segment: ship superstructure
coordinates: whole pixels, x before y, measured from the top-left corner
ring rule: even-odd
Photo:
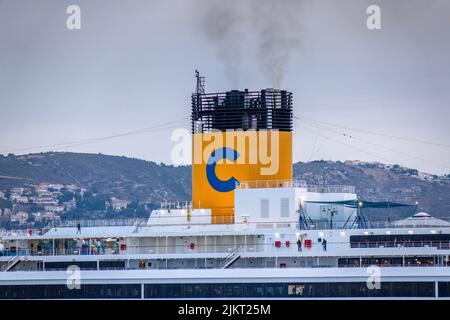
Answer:
[[[192,97],[193,171],[193,198],[191,203],[164,203],[145,220],[112,221],[82,221],[68,222],[42,230],[11,231],[0,235],[0,299],[53,299],[76,298],[92,299],[233,298],[374,298],[412,298],[445,299],[450,297],[450,223],[417,212],[409,219],[398,221],[376,221],[365,212],[370,208],[409,207],[404,204],[388,202],[370,202],[360,199],[352,186],[309,185],[292,177],[292,94],[284,90],[268,89],[251,92],[247,90],[213,94],[205,94],[204,79],[197,75],[197,88]],[[71,286],[74,274],[79,277],[79,286]],[[239,146],[238,141],[247,142]]]

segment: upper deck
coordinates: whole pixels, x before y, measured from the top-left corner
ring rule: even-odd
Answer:
[[[158,210],[154,210],[147,220],[141,219],[86,221],[74,221],[40,230],[11,231],[0,234],[1,252],[0,261],[10,261],[12,256],[31,261],[69,261],[132,260],[153,259],[166,261],[165,269],[169,267],[168,259],[210,259],[223,260],[237,251],[241,258],[271,260],[270,264],[280,265],[279,259],[288,259],[288,264],[299,259],[306,264],[313,266],[336,265],[341,258],[358,259],[361,266],[365,257],[406,257],[401,264],[408,264],[408,257],[426,257],[430,263],[443,265],[444,257],[450,255],[450,222],[422,215],[410,220],[391,222],[387,220],[368,220],[364,228],[357,224],[346,222],[358,217],[359,207],[333,205],[340,202],[353,204],[358,200],[353,188],[346,186],[308,186],[300,181],[294,180],[289,182],[280,182],[277,187],[267,187],[256,182],[254,187],[242,182],[235,192],[236,209],[234,223],[211,224],[211,210],[167,205]],[[221,266],[218,262],[210,266]]]

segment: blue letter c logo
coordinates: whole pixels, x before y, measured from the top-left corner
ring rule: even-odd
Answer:
[[[209,184],[216,190],[220,192],[228,192],[234,190],[239,181],[233,177],[227,180],[221,180],[216,176],[215,169],[217,162],[223,159],[227,159],[231,161],[235,161],[240,155],[235,149],[224,147],[213,151],[208,160],[206,167],[206,173]]]

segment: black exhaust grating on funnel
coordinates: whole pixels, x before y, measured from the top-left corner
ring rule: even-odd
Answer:
[[[229,130],[267,130],[292,131],[293,127],[292,100],[292,93],[284,90],[268,89],[260,91],[234,90],[223,93],[203,93],[197,92],[192,95],[192,113],[191,117],[193,134],[197,133],[210,132],[216,130],[222,131]]]

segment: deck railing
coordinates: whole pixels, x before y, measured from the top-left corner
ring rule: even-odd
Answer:
[[[342,185],[307,185],[307,191],[309,192],[322,193],[347,193],[354,194],[355,192],[355,188],[354,186]]]
[[[0,251],[0,256],[68,256],[81,255],[85,256],[108,255],[155,255],[168,254],[192,256],[196,254],[218,254],[224,257],[231,253],[238,247],[241,255],[268,252],[278,255],[284,255],[291,256],[294,254],[300,256],[315,256],[313,254],[335,256],[341,253],[348,257],[353,251],[355,255],[360,255],[359,249],[366,249],[366,254],[375,253],[374,249],[380,249],[389,250],[383,253],[406,255],[418,255],[435,254],[442,250],[442,254],[449,254],[444,252],[450,250],[450,241],[417,241],[401,243],[394,241],[362,242],[350,242],[345,241],[339,242],[328,241],[325,251],[321,243],[314,243],[309,248],[302,246],[300,252],[297,244],[287,241],[279,241],[279,244],[271,243],[252,244],[246,243],[243,239],[236,243],[222,244],[197,243],[191,242],[175,245],[166,243],[166,238],[161,238],[160,243],[153,245],[142,245],[136,246],[128,245],[125,249],[121,250],[118,248],[73,248],[69,249],[51,248],[36,249],[32,248],[20,248],[17,250],[4,250]],[[428,250],[410,250],[414,248],[418,249],[422,248]]]
[[[306,188],[306,181],[297,179],[286,179],[282,180],[261,180],[245,181],[241,181],[235,185],[238,189],[269,188],[284,188],[295,187]]]
[[[145,218],[118,218],[114,219],[92,219],[70,220],[62,221],[59,227],[77,227],[79,223],[81,227],[100,227],[123,226],[137,226]]]
[[[54,226],[58,228],[65,227],[71,227],[76,228],[79,222],[82,227],[128,226],[136,226],[135,233],[139,233],[154,229],[159,231],[163,226],[169,229],[194,230],[212,232],[218,228],[222,230],[231,231],[254,229],[263,230],[263,229],[290,228],[302,231],[308,230],[299,230],[300,225],[298,220],[272,221],[247,222],[241,221],[233,222],[232,216],[218,216],[214,217],[215,223],[211,224],[210,220],[207,222],[187,222],[187,218],[184,214],[183,216],[170,216],[164,217],[164,223],[157,223],[162,218],[156,217],[145,218],[87,220],[79,220],[67,221],[61,226]],[[419,225],[396,225],[388,220],[369,220],[367,229],[402,229],[411,230],[423,228],[450,228],[445,225],[437,225],[432,221],[428,223],[427,221]],[[41,229],[36,229],[0,230],[0,237],[4,237],[25,238],[29,236],[39,236],[44,235],[50,228],[45,228]],[[321,220],[319,221],[315,220],[310,225],[309,230],[352,229],[358,229],[349,222],[346,228],[341,228],[345,221],[333,220],[332,226],[330,221]],[[195,218],[210,217],[210,216],[195,215]],[[444,222],[450,222],[450,219],[441,218]],[[181,222],[171,223],[172,219]],[[179,221],[182,217],[184,220]],[[147,224],[147,220],[151,223]]]
[[[295,179],[286,179],[284,180],[263,180],[245,181],[241,181],[235,185],[239,189],[267,188],[291,188],[289,187],[307,188],[307,192],[324,193],[355,193],[355,187],[347,185],[311,185],[307,184],[305,180]]]

